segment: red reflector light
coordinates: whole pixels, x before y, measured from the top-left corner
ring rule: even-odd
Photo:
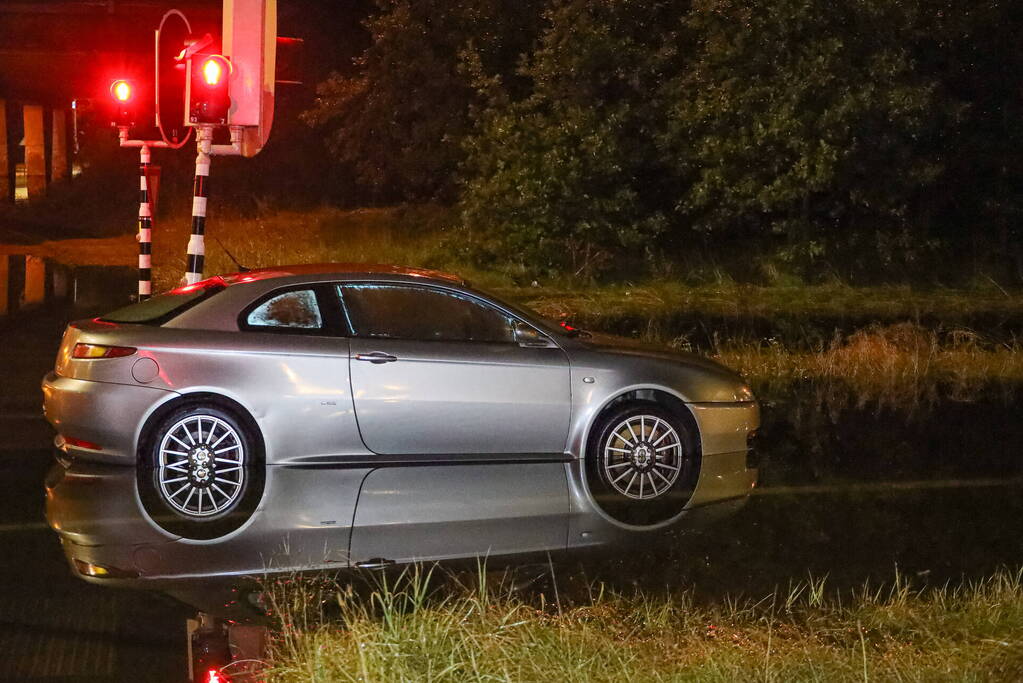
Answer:
[[[102,450],[101,446],[92,442],[71,437],[64,436],[63,438],[66,445],[93,450]]]
[[[113,358],[129,356],[135,353],[137,349],[133,347],[128,347],[112,346],[83,343],[77,343],[72,352],[72,357],[78,359],[90,359]]]
[[[205,83],[210,86],[215,86],[219,84],[222,78],[224,69],[223,65],[219,59],[215,58],[210,58],[205,61],[202,66],[202,73]]]
[[[215,276],[189,285],[185,285],[169,290],[167,293],[172,295],[185,294],[201,290],[226,287],[227,282],[219,276]]]
[[[207,676],[204,681],[204,683],[229,683],[229,679],[217,669],[209,669],[207,672]]]
[[[131,99],[132,91],[131,85],[127,81],[121,80],[116,80],[111,87],[111,93],[115,99],[121,102],[126,102]]]

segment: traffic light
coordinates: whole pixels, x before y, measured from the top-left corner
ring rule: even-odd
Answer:
[[[109,90],[111,98],[112,113],[111,120],[111,125],[119,127],[130,127],[135,125],[137,97],[134,85],[131,81],[124,79],[118,79],[112,82]]]
[[[231,102],[229,95],[229,84],[231,72],[231,62],[223,55],[198,53],[191,56],[189,61],[188,120],[189,124],[202,124],[225,125],[228,121],[228,112]]]

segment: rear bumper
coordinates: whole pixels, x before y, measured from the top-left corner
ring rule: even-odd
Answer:
[[[50,372],[43,378],[42,389],[44,396],[43,413],[58,434],[54,444],[61,450],[71,455],[92,461],[128,465],[135,464],[137,439],[146,418],[174,392],[147,387],[67,378]],[[98,445],[99,449],[87,448],[68,444],[64,436]]]

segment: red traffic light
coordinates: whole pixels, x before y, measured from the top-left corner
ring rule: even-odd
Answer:
[[[128,102],[132,98],[133,90],[131,84],[125,80],[115,80],[110,87],[110,94],[118,101],[124,103]]]
[[[109,89],[111,100],[109,107],[111,124],[117,127],[131,127],[135,125],[137,113],[135,90],[133,83],[125,79],[117,79],[112,82]]]
[[[219,85],[223,77],[225,69],[225,60],[218,57],[210,57],[203,62],[201,67],[202,77],[206,85],[213,87]]]
[[[230,87],[229,83],[232,67],[230,61],[222,55],[205,53],[193,55],[189,62],[188,113],[188,124],[200,124],[224,125],[228,123],[228,113],[231,104],[229,92]]]

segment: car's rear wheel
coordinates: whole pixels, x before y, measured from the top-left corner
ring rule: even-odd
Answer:
[[[658,524],[678,515],[691,498],[699,475],[700,451],[695,432],[684,418],[653,402],[637,401],[624,404],[603,416],[595,426],[588,446],[586,462],[588,484],[595,501],[607,513],[622,523],[645,526]]]
[[[144,449],[139,479],[141,498],[154,520],[167,531],[194,539],[214,538],[235,530],[248,519],[263,492],[263,469],[259,444],[250,426],[230,412],[213,405],[189,405],[174,411],[160,420]]]

